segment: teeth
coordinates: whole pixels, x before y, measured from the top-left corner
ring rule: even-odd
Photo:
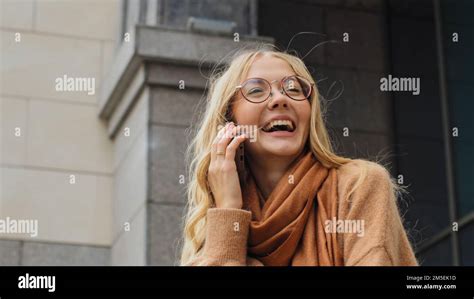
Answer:
[[[289,120],[274,120],[269,123],[262,129],[267,130],[268,130],[272,128],[273,126],[282,125],[287,125],[292,131],[293,129],[293,125],[291,121]]]

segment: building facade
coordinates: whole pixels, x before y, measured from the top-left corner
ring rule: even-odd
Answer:
[[[407,187],[410,194],[398,203],[411,239],[422,265],[472,265],[474,197],[471,184],[473,122],[466,111],[472,111],[473,82],[466,72],[474,61],[467,55],[473,49],[472,24],[468,12],[474,9],[470,1],[411,1],[322,1],[192,0],[20,1],[1,0],[2,22],[1,92],[2,132],[0,219],[38,219],[38,237],[21,234],[0,234],[0,265],[178,265],[185,202],[186,168],[184,157],[192,126],[205,99],[207,77],[212,68],[237,49],[264,42],[302,57],[318,84],[329,129],[338,153],[346,156],[376,160],[387,166],[398,183]],[[388,92],[381,89],[381,78],[397,77],[419,78],[419,92]],[[57,91],[56,78],[95,78],[95,94],[85,91]]]

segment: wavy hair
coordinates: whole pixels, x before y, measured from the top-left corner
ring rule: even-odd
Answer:
[[[306,146],[323,165],[328,168],[337,168],[352,160],[345,157],[339,156],[335,153],[331,144],[330,138],[324,123],[319,93],[316,85],[309,71],[301,59],[288,53],[275,50],[272,45],[262,44],[255,48],[242,50],[235,53],[229,63],[219,70],[215,70],[209,81],[210,85],[205,109],[197,125],[197,131],[188,148],[187,155],[187,162],[190,180],[187,186],[187,210],[184,221],[184,237],[180,262],[182,266],[200,254],[205,241],[207,210],[214,205],[213,199],[207,188],[207,173],[210,163],[210,154],[211,146],[220,125],[224,125],[228,120],[228,112],[235,93],[235,87],[243,80],[254,60],[260,55],[267,54],[284,60],[291,66],[295,74],[309,79],[314,85],[314,91],[310,97],[311,109],[309,137]],[[357,187],[357,182],[348,195],[350,195]],[[362,174],[359,181],[363,180],[364,174]]]

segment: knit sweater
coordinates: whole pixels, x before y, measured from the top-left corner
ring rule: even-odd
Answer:
[[[345,266],[413,266],[418,264],[402,223],[388,172],[385,168],[376,163],[363,160],[354,160],[338,168],[338,220],[362,220],[363,233],[348,233],[344,231],[337,232],[338,242]],[[193,266],[258,266],[263,265],[260,261],[247,255],[247,242],[250,222],[252,218],[251,212],[243,209],[219,208],[210,208],[207,213],[206,237],[203,249],[186,265]],[[357,181],[364,168],[368,171],[361,184],[347,200],[347,195]],[[333,223],[333,229],[338,226]]]

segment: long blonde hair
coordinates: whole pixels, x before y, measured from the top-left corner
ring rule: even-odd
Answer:
[[[309,79],[315,87],[310,99],[311,105],[310,127],[307,145],[320,163],[329,168],[336,168],[352,160],[337,155],[333,150],[329,136],[323,120],[320,99],[317,87],[310,73],[302,60],[295,56],[275,50],[270,45],[261,45],[255,49],[239,51],[234,55],[229,64],[219,71],[210,78],[210,84],[205,111],[197,126],[198,130],[188,149],[189,173],[190,182],[187,187],[187,211],[184,221],[184,242],[181,257],[181,265],[185,264],[199,254],[205,241],[206,223],[206,212],[213,204],[213,198],[208,192],[206,175],[210,162],[210,151],[212,142],[218,131],[218,127],[225,124],[228,109],[235,94],[235,86],[239,85],[242,78],[248,71],[256,57],[266,53],[286,61],[292,68],[296,74]]]

